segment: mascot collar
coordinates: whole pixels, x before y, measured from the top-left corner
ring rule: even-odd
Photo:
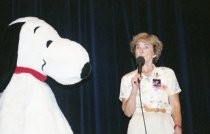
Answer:
[[[41,81],[45,81],[47,77],[48,76],[46,76],[35,70],[30,68],[22,67],[16,67],[15,72],[17,74],[24,73],[28,73],[32,75],[36,78]]]

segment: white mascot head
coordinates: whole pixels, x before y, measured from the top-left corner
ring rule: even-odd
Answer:
[[[27,17],[23,18],[20,18],[11,23],[8,27],[0,45],[0,63],[1,61],[0,70],[0,90],[3,91],[0,101],[0,134],[8,134],[12,133],[19,134],[72,134],[71,128],[58,106],[54,96],[50,88],[45,81],[48,76],[63,85],[71,85],[79,82],[89,76],[91,68],[89,61],[89,57],[87,51],[82,46],[75,42],[68,39],[61,38],[53,27],[52,27],[44,21],[34,17]]]

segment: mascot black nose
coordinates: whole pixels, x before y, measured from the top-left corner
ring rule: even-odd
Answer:
[[[91,64],[89,62],[85,64],[82,70],[81,77],[83,79],[87,78],[90,74],[91,70]]]

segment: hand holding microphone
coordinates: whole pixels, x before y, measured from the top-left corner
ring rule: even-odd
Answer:
[[[139,73],[137,73],[131,80],[132,85],[132,89],[137,91],[138,90],[141,78]]]
[[[138,73],[133,77],[131,81],[132,83],[132,88],[137,90],[139,87],[140,82],[141,78],[142,66],[144,65],[145,61],[144,57],[140,56],[136,58],[136,64],[138,68]]]

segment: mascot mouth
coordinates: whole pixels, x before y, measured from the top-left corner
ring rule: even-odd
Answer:
[[[42,71],[44,71],[44,67],[46,64],[46,62],[43,58],[43,62],[44,62],[42,66]]]

